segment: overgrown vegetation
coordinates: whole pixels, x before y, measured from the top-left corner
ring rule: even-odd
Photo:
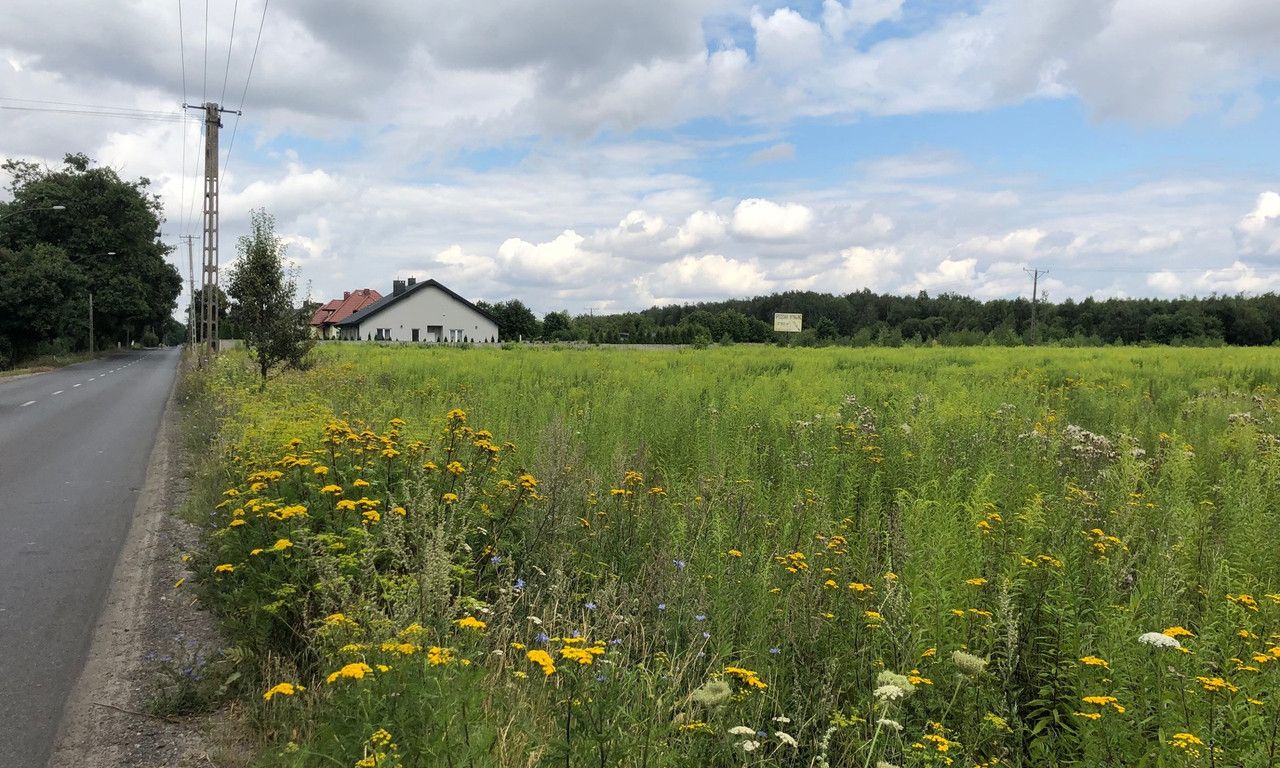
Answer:
[[[11,202],[0,203],[0,370],[41,355],[61,355],[142,341],[181,340],[184,328],[170,316],[182,284],[176,269],[164,259],[171,247],[160,241],[162,206],[146,178],[126,182],[111,168],[93,167],[92,160],[81,154],[72,154],[55,170],[15,159],[4,162],[0,169],[10,180]],[[92,295],[94,344],[90,344],[90,295]]]
[[[417,766],[644,765],[862,766],[1275,765],[1280,683],[1280,560],[1271,555],[1280,497],[1278,362],[1263,350],[788,350],[767,348],[664,351],[400,348],[336,345],[319,350],[312,370],[282,374],[261,394],[248,357],[228,354],[194,386],[226,409],[209,444],[205,547],[193,559],[200,597],[220,616],[244,668],[267,765]]]

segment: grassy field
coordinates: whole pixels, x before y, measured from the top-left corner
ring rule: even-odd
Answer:
[[[310,371],[283,375],[260,392],[245,358],[225,354],[215,371],[185,384],[206,461],[195,511],[208,529],[191,585],[226,626],[238,688],[263,739],[262,764],[364,766],[817,766],[1274,765],[1280,758],[1280,603],[1278,361],[1273,350],[1067,349],[780,349],[742,346],[707,350],[456,349],[327,345]]]

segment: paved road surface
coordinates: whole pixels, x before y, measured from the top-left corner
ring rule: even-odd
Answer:
[[[178,350],[156,350],[125,353],[35,376],[0,382],[0,766],[38,768],[46,763],[68,694],[82,669],[92,633],[145,476],[147,462],[177,366]]]

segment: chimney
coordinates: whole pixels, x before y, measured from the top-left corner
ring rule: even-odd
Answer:
[[[405,281],[401,280],[393,280],[393,288],[392,295],[398,295],[402,294],[405,290],[406,286]]]
[[[407,280],[407,286],[412,286],[416,284],[416,277],[409,277]]]
[[[344,300],[349,299],[351,295],[349,291],[344,291]]]

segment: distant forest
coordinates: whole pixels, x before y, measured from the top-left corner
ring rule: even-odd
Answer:
[[[652,343],[773,342],[809,345],[899,346],[905,344],[936,344],[958,346],[1027,344],[1033,341],[1032,302],[1026,298],[983,301],[955,294],[902,296],[878,294],[865,290],[840,296],[811,292],[787,292],[752,298],[656,307],[633,313],[571,316],[563,312],[551,312],[539,323],[530,312],[521,321],[500,323],[504,340],[518,337],[601,343]],[[1251,346],[1268,345],[1280,339],[1280,295],[1269,293],[1258,296],[1212,296],[1204,298],[1155,299],[1147,298],[1043,302],[1036,304],[1035,340],[1040,343],[1077,346],[1117,344],[1230,345]],[[774,313],[803,313],[804,329],[800,334],[775,334],[771,327]],[[498,319],[516,321],[518,302],[507,302]]]

